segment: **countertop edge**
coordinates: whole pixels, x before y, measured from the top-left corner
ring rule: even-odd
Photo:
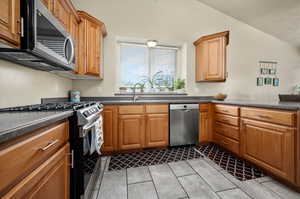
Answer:
[[[70,117],[73,115],[73,111],[65,111],[67,112],[58,113],[52,116],[45,117],[41,119],[35,120],[29,123],[27,123],[24,125],[18,126],[15,128],[14,128],[7,130],[1,132],[0,139],[0,144],[7,141],[18,137],[26,134],[33,131],[43,127],[47,126],[56,122]]]

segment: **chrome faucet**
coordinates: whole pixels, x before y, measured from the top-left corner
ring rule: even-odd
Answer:
[[[132,100],[133,98],[133,103],[137,102],[135,101],[138,100],[139,96],[136,95],[136,89],[138,85],[141,86],[142,86],[142,84],[138,82],[139,83],[134,84],[133,89],[133,96]]]

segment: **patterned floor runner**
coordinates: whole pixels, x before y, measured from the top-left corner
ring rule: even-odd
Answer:
[[[194,146],[185,146],[183,147],[179,147],[164,149],[150,151],[142,152],[137,152],[129,154],[124,154],[116,155],[112,156],[110,162],[108,170],[112,171],[113,170],[117,170],[135,167],[155,165],[160,164],[179,161],[197,158],[204,157],[194,150]]]
[[[196,146],[187,146],[171,148],[167,149],[157,150],[142,152],[137,152],[128,154],[124,154],[116,155],[112,156],[110,161],[108,171],[118,170],[125,169],[134,167],[147,166],[173,162],[199,158],[203,157],[203,155],[215,162],[218,165],[229,173],[237,178],[238,180],[243,181],[258,178],[264,176],[263,172],[255,166],[248,162],[235,156],[235,155],[214,144],[209,144],[198,147]]]

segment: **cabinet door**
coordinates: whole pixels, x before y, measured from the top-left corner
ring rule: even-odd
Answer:
[[[207,51],[207,46],[205,42],[200,42],[196,47],[196,77],[196,81],[205,81],[206,79],[205,75],[207,71],[208,66]]]
[[[209,129],[209,113],[207,112],[202,112],[198,113],[200,114],[199,122],[200,126],[199,131],[199,143],[203,143],[211,141],[211,137]]]
[[[42,0],[43,4],[52,12],[53,12],[53,0]]]
[[[211,39],[205,42],[207,53],[207,69],[205,75],[205,79],[208,80],[213,80],[220,81],[225,80],[225,37],[220,37],[212,39]]]
[[[120,115],[119,118],[119,149],[122,150],[139,149],[143,148],[144,144],[145,135],[144,116],[142,115]]]
[[[117,110],[117,106],[105,106],[103,112],[102,111],[103,117],[103,127],[104,139],[104,143],[102,147],[102,151],[113,151],[117,150],[117,144],[118,138],[117,140],[118,135],[117,134],[118,130],[117,123],[118,123],[117,118],[118,115]]]
[[[168,114],[148,114],[146,117],[146,141],[145,146],[148,147],[161,147],[168,146],[169,142],[169,121]]]
[[[64,0],[54,0],[53,5],[53,9],[54,15],[68,31],[69,28],[70,18],[70,11]]]
[[[4,195],[3,199],[15,198],[48,199],[69,199],[69,160],[68,156],[69,152],[69,144],[66,145],[30,174],[5,195]]]
[[[20,0],[1,0],[0,7],[0,41],[6,44],[18,47],[20,44]]]
[[[69,31],[75,43],[75,68],[74,72],[77,73],[78,73],[78,65],[79,49],[79,42],[78,40],[79,36],[78,27],[79,29],[79,24],[78,24],[76,19],[74,15],[71,14],[70,17]]]
[[[100,46],[102,45],[101,42],[102,42],[101,29],[99,25],[90,21],[87,21],[87,28],[86,32],[87,40],[87,66],[86,70],[87,69],[86,73],[89,75],[98,76],[100,76]]]
[[[294,147],[295,129],[287,127],[276,125],[260,122],[249,120],[242,120],[241,133],[241,148],[243,157],[261,166],[277,175],[293,182],[294,182],[295,178],[295,166],[294,153],[295,155]]]

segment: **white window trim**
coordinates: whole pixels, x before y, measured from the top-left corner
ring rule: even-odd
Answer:
[[[163,48],[173,49],[175,48],[177,49],[177,53],[176,58],[177,58],[176,62],[175,77],[178,78],[185,79],[186,81],[186,89],[187,87],[187,43],[185,42],[170,42],[160,41],[159,39],[159,43],[158,47]],[[117,36],[115,39],[116,49],[116,75],[115,73],[116,79],[115,92],[117,93],[119,92],[119,88],[121,84],[121,68],[120,51],[121,43],[125,43],[129,44],[147,46],[146,43],[149,39],[142,39],[126,37],[121,37]]]

